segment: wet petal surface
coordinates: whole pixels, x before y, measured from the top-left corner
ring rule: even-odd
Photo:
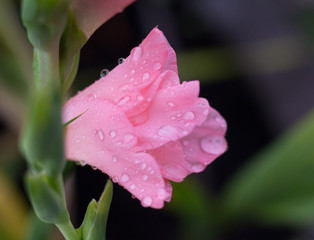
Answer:
[[[169,180],[180,182],[190,173],[203,171],[206,166],[225,151],[227,146],[224,136],[226,129],[226,123],[219,113],[210,107],[207,100],[199,97],[199,81],[193,81],[180,83],[177,72],[176,59],[175,53],[162,33],[156,27],[139,46],[132,49],[128,58],[119,61],[119,65],[93,84],[79,93],[68,101],[63,108],[63,123],[68,121],[83,113],[80,117],[67,126],[65,140],[67,158],[78,162],[82,165],[87,164],[108,174],[114,182],[119,183],[138,199],[144,207],[162,208],[165,201],[170,201],[172,193],[172,188]]]

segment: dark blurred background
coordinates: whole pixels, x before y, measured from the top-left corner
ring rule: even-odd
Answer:
[[[82,50],[79,78],[75,84],[80,88],[84,85],[80,79],[89,78],[90,83],[98,78],[98,74],[102,68],[112,69],[117,63],[117,58],[128,56],[130,49],[139,44],[155,25],[162,30],[177,54],[180,77],[182,81],[198,79],[201,81],[201,96],[207,98],[212,106],[224,116],[228,124],[227,138],[229,145],[228,152],[214,162],[202,173],[189,177],[185,181],[196,178],[211,192],[218,195],[225,181],[253,155],[286,130],[314,106],[313,30],[314,24],[314,1],[284,0],[203,0],[187,1],[171,0],[165,1],[149,0],[147,1],[138,1],[121,14],[113,18],[97,31]],[[179,231],[184,231],[184,227],[176,215],[172,213],[172,202],[162,210],[142,209],[138,200],[131,198],[130,193],[116,185],[107,231],[108,239],[175,239]],[[275,227],[248,222],[221,235],[218,239],[293,239],[293,237],[302,235],[299,229],[285,226]],[[78,195],[78,206],[80,223],[91,196],[99,196],[107,176],[86,168],[79,168],[76,175]],[[212,239],[209,234],[201,239]],[[194,219],[196,225],[199,219]],[[307,239],[314,239],[313,235]]]
[[[197,240],[214,239],[220,240],[242,239],[314,239],[314,218],[306,224],[269,224],[256,218],[243,218],[231,221],[221,218],[222,208],[220,197],[231,178],[257,154],[289,129],[314,107],[314,78],[313,57],[314,35],[314,1],[305,0],[150,0],[139,0],[98,29],[81,51],[80,69],[72,90],[73,94],[98,79],[100,71],[105,68],[110,70],[116,66],[120,57],[127,57],[131,49],[139,44],[156,25],[162,30],[177,54],[180,81],[201,80],[201,97],[207,98],[212,106],[224,116],[228,124],[227,139],[229,147],[228,151],[208,166],[204,172],[190,176],[182,183],[174,185],[173,200],[161,210],[143,208],[138,200],[132,198],[129,192],[115,184],[114,195],[107,228],[107,240],[132,239],[193,239]],[[86,167],[76,167],[67,186],[72,195],[69,200],[73,222],[77,227],[82,222],[86,208],[92,198],[98,199],[106,182],[106,175]],[[7,145],[15,149],[20,125],[10,122],[16,117],[7,118],[3,106],[0,118],[1,148]],[[19,179],[19,186],[22,190],[22,177],[25,170],[25,163],[16,167],[16,160],[3,162],[13,178]],[[196,195],[195,200],[185,201],[192,194]],[[209,214],[203,214],[202,207],[209,208]],[[22,157],[12,154],[8,159]]]

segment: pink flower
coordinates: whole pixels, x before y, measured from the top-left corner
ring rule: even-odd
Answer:
[[[134,2],[136,0],[73,0],[71,3],[71,9],[74,14],[77,23],[80,28],[88,38],[105,22],[118,13],[122,12],[124,8]]]
[[[142,202],[142,206],[150,206],[154,208],[162,208],[165,201],[170,201],[172,193],[171,181],[180,182],[190,173],[203,171],[206,166],[225,151],[227,146],[224,136],[226,129],[226,123],[216,110],[210,107],[207,100],[199,97],[199,81],[193,81],[180,83],[178,77],[175,53],[160,30],[155,27],[138,47],[132,49],[130,56],[107,75],[70,99],[63,108],[64,123],[85,112],[82,116],[68,125],[65,139],[67,158],[77,161],[84,161],[106,173],[116,182],[123,186]]]

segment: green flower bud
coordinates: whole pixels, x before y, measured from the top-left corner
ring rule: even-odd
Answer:
[[[57,91],[52,88],[50,89],[44,88],[40,91],[38,91],[32,99],[28,113],[28,117],[21,142],[21,147],[31,170],[35,172],[44,172],[51,177],[60,175],[65,167],[65,162],[63,146],[63,126],[61,120],[61,99]]]
[[[60,41],[61,36],[64,31],[65,27],[67,23],[69,7],[69,0],[24,0],[22,3],[22,21],[27,30],[28,38],[35,48],[42,50],[48,50]]]
[[[27,191],[33,207],[37,216],[43,221],[47,223],[61,224],[69,221],[69,216],[65,205],[65,201],[61,195],[54,187],[51,179],[45,174],[27,173],[26,176],[26,185]]]

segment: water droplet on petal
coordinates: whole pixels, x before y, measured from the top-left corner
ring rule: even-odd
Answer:
[[[206,136],[202,138],[200,142],[201,147],[204,152],[214,154],[220,154],[224,152],[226,148],[225,141],[223,137],[221,136]]]
[[[123,85],[119,88],[120,93],[121,92],[129,89],[130,85],[129,87],[129,84],[125,84]]]
[[[125,182],[129,181],[130,178],[129,177],[126,173],[124,173],[121,178],[122,183],[123,182]]]
[[[136,186],[134,185],[136,184],[131,184],[130,187],[131,190],[134,190]]]
[[[218,123],[219,122],[223,119],[219,116],[216,116],[215,119]]]
[[[127,143],[131,142],[134,138],[135,138],[133,134],[126,134],[124,137],[124,141]]]
[[[122,64],[125,60],[124,58],[119,58],[118,60],[118,64]]]
[[[190,111],[189,111],[185,113],[184,112],[183,119],[188,121],[192,121],[195,117],[194,113]]]
[[[226,129],[226,123],[224,122],[220,124],[216,130],[218,133],[223,133]]]
[[[192,165],[192,170],[195,172],[200,172],[204,170],[204,165],[200,163],[196,163]]]
[[[143,207],[147,207],[151,206],[152,202],[152,198],[150,197],[145,197],[142,201],[142,203]]]
[[[84,161],[79,161],[75,163],[80,166],[85,166],[86,164],[86,162]]]
[[[112,179],[113,182],[116,183],[119,181],[118,177],[116,176],[115,175]]]
[[[146,72],[143,74],[142,80],[145,81],[149,79],[150,78],[150,74]]]
[[[96,166],[92,166],[90,167],[94,170],[97,170],[97,167]]]
[[[136,47],[131,50],[131,55],[135,61],[137,61],[141,58],[142,54],[142,48],[140,47]]]
[[[144,99],[144,97],[140,95],[140,96],[137,97],[138,102],[139,101],[143,101]]]
[[[112,160],[114,163],[118,162],[118,157],[117,156],[113,156],[112,159]]]
[[[207,115],[209,113],[209,109],[205,109],[203,112],[203,115]]]
[[[118,105],[123,105],[129,101],[130,99],[130,97],[128,96],[126,96],[122,98],[118,103]]]
[[[165,125],[161,127],[158,131],[158,135],[169,138],[172,140],[176,140],[178,136],[178,132],[177,132],[176,128],[173,127],[169,125]]]
[[[110,135],[113,139],[117,134],[115,130],[111,130],[113,131],[110,131]]]
[[[146,167],[146,163],[142,163],[141,168],[141,169],[145,169]]]
[[[155,70],[159,70],[161,68],[161,64],[159,63],[155,63],[153,66],[154,71]]]
[[[130,72],[130,74],[134,74],[136,72],[135,69],[131,69]]]
[[[109,70],[107,69],[103,69],[102,71],[101,69],[100,76],[100,77],[104,77],[109,74]]]
[[[170,102],[166,103],[169,105],[167,106],[174,107],[175,106],[174,103]]]
[[[104,138],[104,134],[102,130],[101,129],[97,131],[97,134],[100,140],[103,140]]]
[[[148,177],[147,175],[143,175],[142,179],[145,181],[149,178]]]
[[[163,199],[165,199],[167,196],[168,195],[164,189],[159,189],[157,192],[158,198]]]
[[[87,97],[87,101],[91,101],[95,99],[97,97],[93,94],[89,94]]]

